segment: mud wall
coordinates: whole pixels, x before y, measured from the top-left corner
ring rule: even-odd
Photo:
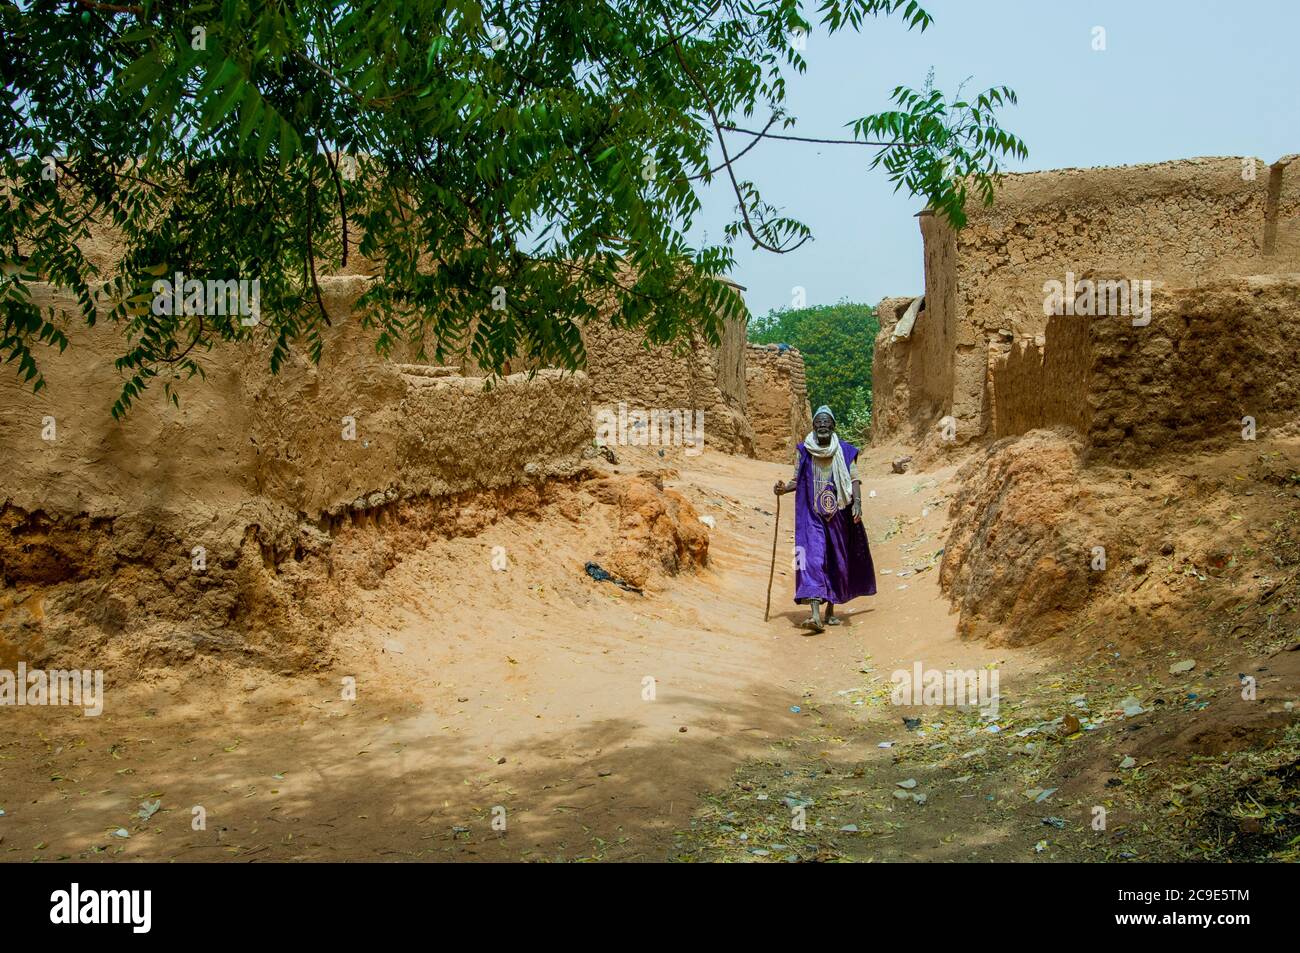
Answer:
[[[811,430],[811,410],[807,394],[804,363],[799,350],[774,344],[748,344],[746,352],[746,370],[747,416],[754,432],[754,455],[759,459],[787,463],[794,459],[796,444]]]
[[[703,343],[646,347],[641,332],[616,328],[606,321],[593,322],[582,329],[593,410],[615,410],[621,401],[631,410],[703,410],[706,446],[726,452],[752,454],[753,433],[746,415],[746,320],[740,318],[724,321],[719,346],[713,347]],[[121,259],[122,234],[109,223],[96,222],[78,244],[88,261],[106,273]],[[348,278],[360,280],[382,274],[384,263],[366,258],[359,253],[362,232],[354,225],[350,230],[349,265],[332,272],[330,282]],[[453,351],[441,372],[469,378],[488,376],[468,349]],[[506,362],[505,373],[535,371],[540,369],[522,357]],[[745,290],[733,282],[727,282],[739,293]],[[473,336],[473,326],[469,328],[465,340]]]
[[[993,367],[991,409],[997,438],[1064,425],[1082,436],[1090,458],[1140,464],[1155,454],[1240,441],[1244,417],[1253,418],[1257,434],[1293,429],[1300,403],[1300,275],[1228,277],[1190,288],[1167,288],[1156,291],[1151,324],[1140,326],[1110,317],[1054,316],[1048,325],[1044,344],[1014,345]]]
[[[646,346],[641,332],[621,329],[604,322],[585,325],[583,332],[593,413],[604,410],[616,413],[621,402],[630,410],[689,411],[693,420],[695,411],[703,411],[705,443],[708,448],[752,456],[754,435],[746,414],[745,333],[744,321],[739,319],[725,322],[720,347],[711,347],[702,342],[680,346]]]
[[[1089,375],[1087,440],[1091,455],[1133,463],[1148,459],[1153,453],[1241,445],[1244,416],[1253,417],[1259,436],[1293,432],[1300,417],[1300,268],[1296,274],[1226,278],[1193,288],[1157,291],[1152,324],[1142,328],[1104,317],[1090,321],[1091,363]]]
[[[952,406],[960,439],[985,444],[961,470],[939,582],[959,613],[959,633],[997,644],[1031,644],[1065,632],[1078,639],[1095,622],[1141,622],[1132,632],[1149,640],[1153,618],[1161,635],[1210,631],[1195,618],[1210,605],[1202,585],[1215,569],[1256,553],[1263,523],[1239,522],[1246,497],[1267,495],[1271,523],[1290,494],[1249,482],[1251,469],[1278,456],[1276,440],[1255,451],[1246,419],[1259,439],[1295,436],[1300,407],[1300,163],[1207,159],[1125,169],[1071,170],[1011,178],[994,209],[974,214],[969,234],[956,235],[958,299],[945,318],[972,347],[956,347]],[[1149,282],[1148,313],[1128,312],[1066,292],[1067,313],[1043,315],[1050,280],[1067,287],[1071,273],[1076,281]],[[1181,594],[1171,581],[1178,565],[1191,566],[1195,589]],[[1144,587],[1158,558],[1162,562],[1161,585]],[[1285,488],[1291,471],[1279,465],[1275,482]],[[1102,624],[1109,645],[1117,628]],[[1095,564],[1099,547],[1109,566]]]
[[[957,306],[957,283],[958,255],[956,234],[933,214],[926,212],[918,216],[924,247],[926,313],[924,322],[919,320],[908,341],[908,349],[916,354],[909,361],[912,416],[921,429],[953,411],[959,389],[955,385],[955,374],[970,374],[970,359],[976,344],[976,338],[953,319]]]
[[[934,360],[933,349],[922,346],[913,347],[912,340],[921,341],[920,325],[930,320],[923,307],[919,312],[909,338],[895,338],[894,331],[913,300],[908,297],[890,297],[882,300],[875,308],[880,327],[874,343],[872,373],[872,443],[878,445],[899,437],[914,441],[921,439],[923,429],[941,415],[942,404],[934,395],[937,376],[947,369]]]
[[[124,342],[118,328],[68,321],[71,344],[65,352],[39,352],[48,387],[35,395],[10,373],[0,380],[0,661],[66,659],[80,663],[125,653],[139,665],[221,655],[288,670],[327,664],[332,651],[329,633],[356,613],[348,586],[373,587],[401,548],[356,535],[367,527],[392,525],[415,546],[429,533],[472,531],[489,514],[535,510],[540,500],[581,468],[593,437],[587,377],[550,371],[507,377],[485,390],[485,380],[379,358],[352,310],[366,278],[323,278],[322,296],[332,319],[319,366],[299,355],[271,376],[266,341],[219,346],[202,356],[207,378],[179,382],[180,406],[169,404],[157,379],[119,424],[109,413],[125,378],[112,365]],[[39,285],[33,295],[36,304],[76,312],[67,293]]]
[[[1089,392],[1092,357],[1089,320],[1082,318],[1057,316],[1050,321],[1044,335],[1037,339],[994,345],[993,386],[989,409],[995,439],[1033,430],[1062,425],[1086,435],[1090,424]]]
[[[483,379],[433,375],[442,371],[382,359],[375,354],[373,336],[360,328],[351,309],[366,279],[342,277],[323,279],[322,293],[332,320],[319,366],[299,354],[272,376],[265,341],[219,346],[201,357],[207,378],[178,383],[179,407],[168,404],[159,378],[120,424],[108,412],[124,380],[111,362],[123,345],[119,330],[102,324],[92,329],[69,322],[71,343],[66,352],[38,352],[48,387],[34,395],[11,374],[0,378],[0,444],[9,450],[0,466],[7,501],[25,509],[50,513],[99,515],[150,510],[167,517],[273,503],[314,519],[380,493],[390,498],[450,494],[472,487],[492,488],[570,472],[592,438],[586,376],[542,371],[534,380],[518,374],[485,391]],[[72,297],[48,287],[36,291],[36,303],[76,313]],[[54,422],[53,438],[44,430],[47,417]]]
[[[1072,371],[1064,380],[1047,373],[1038,380],[1077,389],[1077,357],[1043,358],[1049,318],[1044,309],[1047,282],[1075,279],[1150,281],[1160,308],[1160,292],[1202,287],[1230,277],[1300,273],[1300,163],[1293,155],[1270,165],[1251,158],[1202,158],[1118,168],[1070,169],[1006,176],[991,207],[972,207],[968,226],[959,233],[928,212],[919,217],[925,247],[927,320],[919,323],[908,345],[908,359],[876,349],[883,377],[907,365],[909,417],[922,421],[922,430],[947,413],[956,418],[956,444],[1017,432],[1021,420],[1034,420],[1070,395],[1035,397],[1028,387],[1034,362]],[[995,367],[1010,359],[1020,367],[1003,380],[1000,422],[994,419],[992,379]],[[1056,329],[1055,338],[1063,347],[1076,338]],[[891,407],[894,426],[905,416]]]

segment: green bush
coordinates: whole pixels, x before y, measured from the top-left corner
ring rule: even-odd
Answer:
[[[871,305],[843,301],[836,304],[795,309],[776,309],[750,323],[748,337],[754,344],[785,343],[797,348],[803,355],[810,403],[813,409],[823,404],[829,405],[836,416],[839,431],[853,443],[860,444],[869,437],[872,403],[871,364],[879,321]]]

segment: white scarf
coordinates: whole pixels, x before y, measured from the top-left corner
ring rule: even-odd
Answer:
[[[848,469],[837,434],[832,432],[829,445],[825,447],[818,445],[814,431],[810,432],[804,439],[804,448],[811,456],[823,462],[830,461],[831,475],[836,494],[838,507],[842,509],[852,502],[852,488]]]

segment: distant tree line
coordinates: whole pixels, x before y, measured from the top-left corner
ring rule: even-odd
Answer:
[[[836,416],[839,431],[851,441],[860,445],[869,438],[872,412],[872,385],[871,370],[875,337],[879,329],[879,321],[872,305],[842,301],[836,304],[793,309],[787,308],[776,309],[750,322],[748,336],[751,343],[786,343],[800,350],[804,360],[809,400],[814,409],[823,404],[830,406]]]

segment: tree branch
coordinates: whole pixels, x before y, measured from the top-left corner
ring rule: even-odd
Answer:
[[[764,136],[769,128],[777,121],[778,116],[774,114],[761,133],[756,135],[752,142],[729,160],[710,170],[706,173],[694,176],[687,176],[688,180],[696,180],[703,179],[706,175],[711,176],[715,174],[741,158],[756,146]]]
[[[784,254],[794,251],[808,240],[808,234],[793,247],[783,248],[769,244],[758,236],[754,228],[743,196],[731,165],[732,161],[727,149],[721,124],[707,90],[687,63],[678,43],[675,39],[672,44],[677,58],[684,71],[702,97],[715,130],[724,159],[724,165],[738,201],[743,225],[747,233],[755,245],[776,254]],[[671,34],[672,27],[664,15],[665,25]]]
[[[307,258],[308,272],[320,314],[326,325],[331,326],[330,318],[324,304],[318,281],[315,259],[313,231],[313,221],[316,209],[316,190],[314,180],[309,168],[308,190],[307,247]]]
[[[205,329],[203,314],[198,314],[198,326],[194,338],[186,349],[179,354],[171,358],[165,357],[157,357],[156,360],[166,363],[176,363],[190,353],[202,337]]]
[[[349,238],[347,212],[344,198],[342,185],[336,162],[332,154],[327,149],[325,156],[330,166],[336,190],[337,199],[340,207],[341,223],[342,253],[341,267],[347,267]]]
[[[730,125],[723,125],[721,128],[727,131],[745,134],[756,137],[756,141],[762,138],[820,144],[853,145],[877,147],[893,147],[920,148],[922,144],[918,143],[898,141],[892,142],[861,140],[828,139],[796,136],[771,133],[767,132],[767,127],[762,131],[755,131]]]
[[[142,6],[134,5],[121,5],[98,2],[94,0],[77,0],[78,4],[85,9],[114,13],[129,13],[139,15],[143,15],[144,11]]]

